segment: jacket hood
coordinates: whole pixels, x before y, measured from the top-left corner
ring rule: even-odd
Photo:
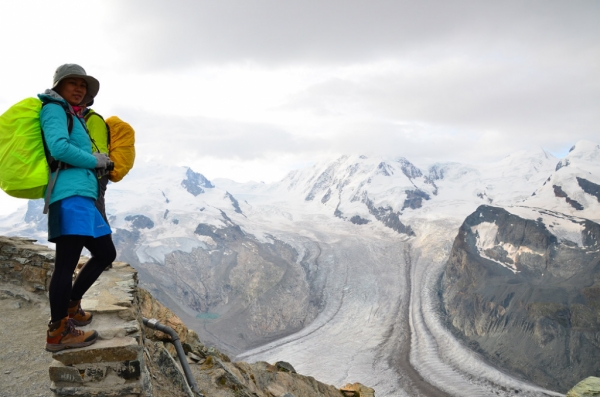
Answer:
[[[44,93],[38,94],[38,98],[44,103],[51,102],[57,103],[64,107],[66,107],[70,112],[75,113],[71,105],[63,98],[58,93],[51,89],[45,89]]]

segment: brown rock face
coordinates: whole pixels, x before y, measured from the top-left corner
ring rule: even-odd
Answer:
[[[348,384],[339,389],[345,397],[374,397],[375,393],[374,389],[365,386],[359,383],[352,384]]]
[[[444,309],[450,327],[475,350],[482,353],[497,365],[541,386],[564,393],[579,380],[591,375],[600,376],[598,361],[600,353],[600,225],[590,221],[579,220],[582,232],[581,245],[557,239],[541,221],[523,219],[501,208],[482,206],[465,220],[456,238],[440,284]],[[481,246],[482,233],[491,228],[498,228],[494,238],[489,238],[485,247]],[[514,250],[517,254],[509,254],[506,249]]]
[[[160,323],[169,327],[176,331],[181,341],[187,341],[188,335],[190,331],[179,317],[174,314],[171,310],[167,308],[155,299],[149,292],[142,288],[138,288],[138,296],[140,308],[143,316],[149,319],[157,319]],[[146,327],[145,329],[146,337],[157,340],[170,340],[169,336],[160,331]]]
[[[600,395],[600,378],[596,377],[588,377],[580,382],[567,393],[566,397],[591,397]]]

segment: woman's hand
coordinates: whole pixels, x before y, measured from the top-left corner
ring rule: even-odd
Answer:
[[[109,156],[104,153],[92,153],[97,160],[97,164],[95,170],[97,177],[100,178],[104,176],[109,174],[110,170],[114,169],[114,163],[110,160]]]
[[[100,152],[96,153],[92,153],[95,158],[96,158],[97,162],[96,166],[94,167],[97,169],[106,169],[111,161],[108,155],[104,153],[98,153]]]

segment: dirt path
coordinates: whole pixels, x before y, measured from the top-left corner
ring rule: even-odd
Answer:
[[[0,283],[0,347],[0,397],[55,397],[50,388],[50,381],[48,371],[52,358],[51,354],[45,351],[45,337],[49,315],[49,307],[45,295],[32,294],[19,287],[12,284]]]

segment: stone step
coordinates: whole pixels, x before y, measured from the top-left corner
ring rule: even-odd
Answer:
[[[135,319],[137,314],[134,308],[134,302],[133,292],[137,285],[137,272],[127,264],[122,262],[113,262],[113,268],[104,272],[86,293],[83,298],[81,304],[83,309],[98,315],[111,314],[117,314],[121,319],[129,321]]]
[[[74,349],[68,349],[58,352],[52,354],[53,359],[65,365],[71,365],[91,363],[110,362],[120,362],[141,359],[143,348],[138,342],[136,338],[126,337],[116,337],[108,340],[99,340],[92,345],[86,347]]]
[[[119,362],[105,362],[96,364],[90,363],[84,365],[66,366],[55,360],[49,368],[50,379],[57,385],[66,386],[73,384],[85,384],[90,383],[90,386],[99,387],[105,384],[110,385],[121,385],[135,383],[140,380],[142,371],[141,364],[138,360]]]
[[[58,381],[52,381],[50,389],[58,396],[101,397],[139,397],[148,395],[149,385],[149,377],[146,369],[138,364],[134,365],[116,365],[111,367],[99,369],[91,367],[82,372],[72,367],[64,367],[60,370],[67,368],[71,370],[71,373],[63,372],[63,377],[70,380],[66,382]],[[135,375],[135,379],[127,379],[130,375]]]
[[[81,303],[83,309],[93,313],[92,323],[78,329],[85,330],[96,330],[99,335],[98,341],[92,345],[84,348],[68,349],[53,354],[54,361],[49,371],[53,391],[57,395],[90,396],[141,396],[148,386],[147,371],[144,365],[144,353],[141,341],[141,317],[135,301],[135,289],[137,285],[137,272],[126,263],[114,262],[113,268],[105,271],[86,293]]]
[[[82,331],[94,330],[98,331],[99,339],[106,340],[119,337],[124,337],[129,336],[135,338],[140,334],[140,323],[135,319],[128,321],[121,318],[116,314],[107,315],[102,315],[94,314],[93,320],[91,324],[81,327],[76,327]]]

